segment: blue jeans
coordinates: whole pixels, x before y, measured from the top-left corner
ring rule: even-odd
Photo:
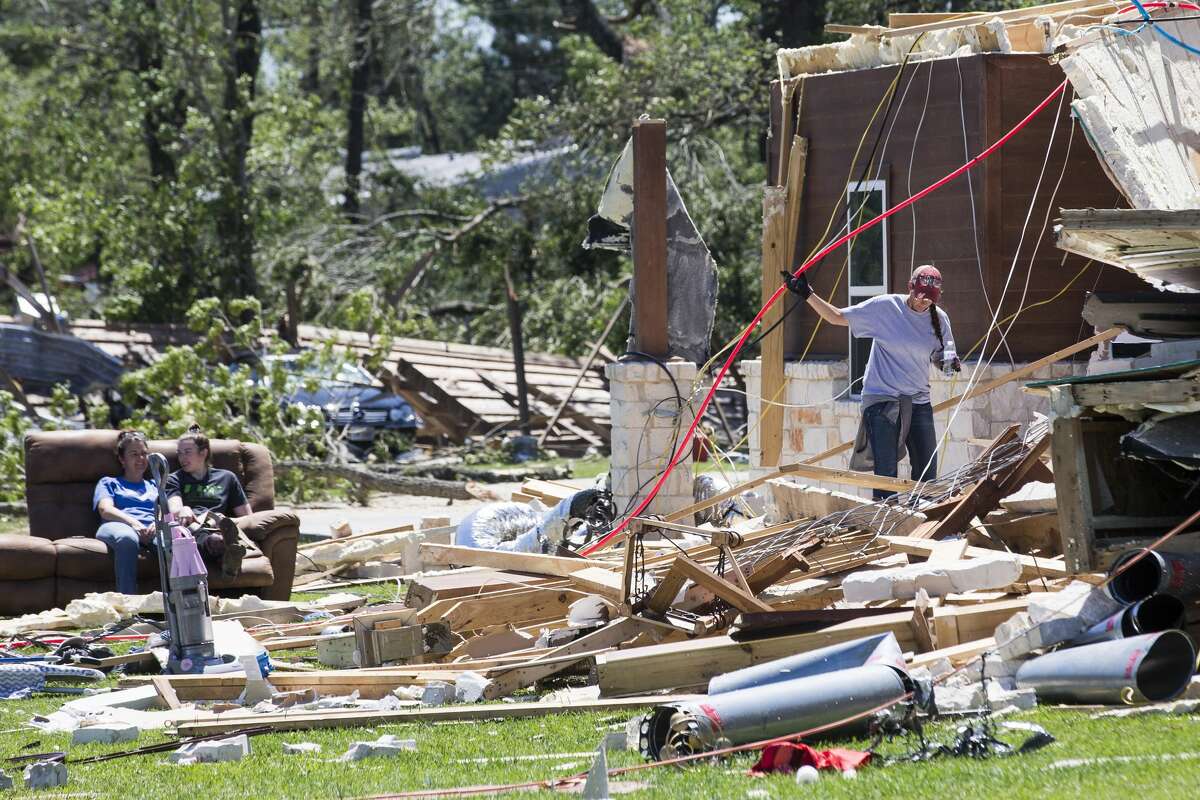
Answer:
[[[104,542],[113,556],[117,591],[126,594],[137,594],[137,561],[142,545],[137,533],[126,523],[114,521],[106,521],[97,530],[96,538]],[[153,545],[147,544],[146,549],[152,549]]]
[[[932,406],[928,403],[912,405],[912,416],[906,441],[910,463],[912,480],[929,480],[937,477],[937,438],[933,420]],[[863,415],[874,458],[874,473],[879,476],[898,477],[899,424],[892,422],[884,412],[889,403],[877,403],[864,410]],[[895,492],[877,489],[872,492],[875,500],[883,500]]]

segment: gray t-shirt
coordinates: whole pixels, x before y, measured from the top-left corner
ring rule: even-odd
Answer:
[[[907,295],[886,293],[841,310],[850,325],[851,334],[857,338],[868,337],[874,339],[866,368],[862,390],[864,408],[882,400],[911,395],[914,403],[929,403],[929,371],[931,360],[942,356],[938,340],[932,329],[929,310],[919,314],[907,305]],[[948,316],[938,308],[945,346],[952,358],[955,348]]]

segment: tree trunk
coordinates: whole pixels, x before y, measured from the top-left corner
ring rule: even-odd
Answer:
[[[295,469],[317,477],[349,480],[359,488],[389,493],[465,500],[474,497],[467,491],[465,483],[439,480],[428,478],[404,477],[379,473],[360,467],[344,464],[284,460],[275,462],[274,466],[276,470]]]
[[[177,176],[177,165],[174,157],[162,141],[163,129],[168,127],[178,130],[183,126],[186,114],[186,101],[181,89],[176,91],[169,109],[164,109],[158,96],[163,88],[158,77],[163,68],[163,45],[158,31],[159,17],[159,6],[157,0],[145,0],[145,17],[135,37],[135,60],[138,74],[146,91],[142,117],[142,130],[152,176],[160,181],[173,183]]]
[[[352,220],[358,217],[360,209],[359,197],[365,134],[364,123],[371,57],[372,0],[356,0],[356,25],[353,49],[350,98],[348,109],[346,149],[346,185],[344,201],[344,211]]]
[[[223,191],[220,234],[231,267],[223,277],[224,289],[231,296],[257,295],[258,286],[254,263],[255,236],[253,219],[251,181],[247,168],[247,161],[253,137],[254,113],[251,107],[256,95],[256,82],[261,54],[262,17],[256,0],[243,0],[238,3],[236,23],[232,45],[232,69],[226,69],[223,104],[225,136],[223,151],[227,184]]]

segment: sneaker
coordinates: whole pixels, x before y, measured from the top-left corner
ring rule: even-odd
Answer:
[[[240,541],[240,532],[234,520],[222,515],[217,518],[217,526],[224,541],[224,553],[222,557],[222,571],[226,577],[233,578],[240,574],[243,560],[248,550]]]

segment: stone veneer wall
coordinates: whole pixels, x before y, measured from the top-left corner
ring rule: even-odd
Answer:
[[[844,361],[807,361],[785,363],[786,391],[779,401],[801,408],[786,408],[784,412],[784,430],[781,465],[800,461],[856,437],[860,417],[859,401],[832,399],[845,389],[849,365]],[[1058,363],[966,402],[951,423],[951,409],[935,414],[939,437],[950,423],[950,435],[939,453],[939,474],[963,465],[981,450],[968,444],[970,439],[992,439],[1013,424],[1025,425],[1033,420],[1035,412],[1049,414],[1049,399],[1022,392],[1022,385],[1039,380],[1085,373],[1087,363]],[[751,474],[762,474],[759,431],[761,361],[753,360],[740,363],[747,387]],[[935,404],[964,391],[975,362],[963,365],[963,371],[953,380],[931,371],[931,400]],[[994,364],[980,372],[979,382],[984,383],[1012,370],[1009,365]],[[868,496],[869,490],[805,480],[807,484]],[[821,462],[822,467],[846,468],[849,458],[849,451]],[[898,473],[901,478],[911,477],[906,457],[899,466]]]
[[[686,402],[678,415],[674,386],[662,368],[654,362],[626,361],[607,364],[606,374],[610,383],[611,443],[610,477],[617,513],[624,512],[641,484],[650,481],[637,496],[644,497],[671,456],[677,416],[681,416],[679,434],[680,440],[695,417],[695,405],[687,402],[698,369],[693,362],[673,361],[665,362]],[[675,468],[658,494],[644,513],[665,515],[693,503],[693,478],[691,449]]]

